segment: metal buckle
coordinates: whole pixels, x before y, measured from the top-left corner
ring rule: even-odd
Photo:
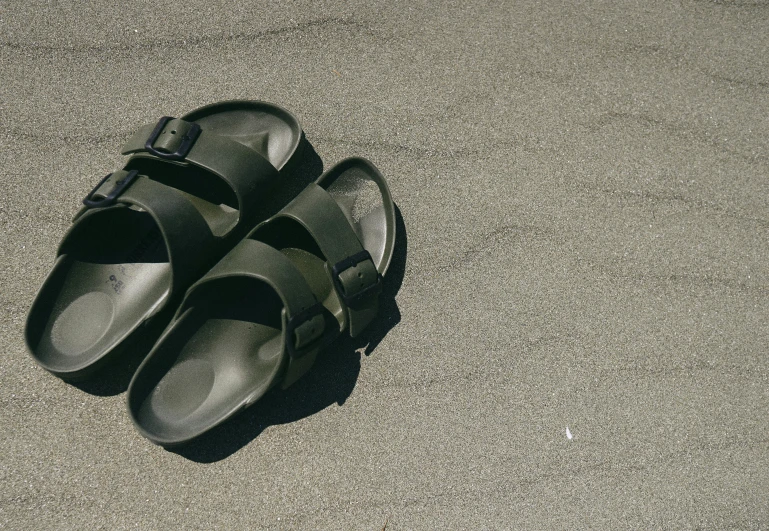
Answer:
[[[286,336],[286,348],[291,358],[295,359],[300,358],[316,348],[323,346],[329,342],[334,331],[329,319],[328,312],[321,303],[317,303],[307,309],[297,314],[287,321],[285,334]],[[300,347],[296,347],[294,333],[301,326],[317,316],[323,316],[323,330],[321,334],[318,338],[311,341],[306,345]]]
[[[187,122],[190,126],[189,131],[183,136],[180,144],[176,151],[172,153],[168,153],[160,151],[154,148],[153,145],[157,140],[166,124],[174,118],[167,116],[163,116],[158,122],[155,128],[144,145],[146,151],[162,159],[179,161],[184,159],[187,155],[200,134],[201,128],[197,123],[191,122]]]
[[[345,294],[344,289],[339,276],[341,273],[362,262],[369,260],[373,262],[371,255],[366,249],[356,254],[346,258],[334,265],[331,272],[333,281],[337,292],[347,306],[353,307],[359,303],[368,296],[372,294],[381,292],[383,279],[381,274],[377,273],[377,278],[376,282],[356,293],[352,295]]]
[[[108,206],[114,203],[119,195],[131,184],[138,174],[138,170],[132,170],[122,179],[118,180],[110,193],[102,199],[94,200],[93,197],[101,186],[114,174],[112,173],[106,175],[82,201],[85,206],[89,208],[99,208]]]

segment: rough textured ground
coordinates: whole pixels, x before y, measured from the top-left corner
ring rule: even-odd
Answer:
[[[34,1],[0,3],[0,320],[0,527],[11,529],[383,529],[580,529],[768,529],[769,513],[769,3],[761,0],[649,2],[389,2],[387,8],[349,1],[235,2],[191,0],[183,4]],[[388,291],[396,300],[384,305],[381,323],[360,342],[343,341],[291,392],[271,398],[190,448],[173,452],[151,445],[134,430],[125,410],[124,380],[72,387],[35,366],[22,343],[23,320],[80,199],[102,175],[119,167],[118,147],[135,127],[165,114],[179,115],[203,104],[231,98],[261,99],[281,104],[299,116],[308,140],[326,168],[347,155],[366,156],[386,174],[402,216],[402,234]]]

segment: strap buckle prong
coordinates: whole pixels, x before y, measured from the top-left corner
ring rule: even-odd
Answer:
[[[99,208],[109,206],[115,203],[118,196],[131,184],[138,174],[138,170],[132,170],[126,174],[126,176],[117,181],[114,188],[104,198],[96,200],[92,199],[98,190],[114,173],[111,173],[105,176],[82,201],[85,206],[89,208]]]
[[[186,122],[190,127],[188,131],[183,136],[180,144],[176,151],[172,153],[164,152],[154,148],[154,144],[168,122],[175,118],[164,116],[159,121],[147,140],[144,147],[146,151],[162,159],[178,161],[184,160],[187,155],[200,134],[201,126],[194,122]]]
[[[336,321],[325,308],[321,303],[315,303],[314,305],[298,313],[287,321],[285,329],[286,344],[286,348],[291,358],[296,359],[304,356],[313,350],[324,346],[330,342],[333,337],[335,330],[334,324]],[[298,328],[313,322],[317,317],[321,317],[321,324],[322,328],[318,334],[310,340],[307,344],[297,347],[295,343],[296,339],[295,334]],[[315,327],[317,322],[310,325]]]
[[[381,293],[383,278],[381,274],[377,272],[377,278],[374,283],[351,295],[346,294],[340,278],[341,273],[359,264],[368,260],[374,262],[368,250],[364,250],[338,262],[333,267],[331,271],[331,276],[338,294],[346,305],[353,308],[370,295]]]

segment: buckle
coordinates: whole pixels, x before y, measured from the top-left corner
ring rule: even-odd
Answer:
[[[334,327],[330,325],[330,321],[328,317],[328,311],[319,303],[317,303],[307,309],[297,314],[286,322],[286,348],[291,358],[296,359],[304,356],[316,348],[323,346],[329,342],[334,331]],[[304,336],[308,335],[310,336],[305,344],[301,344],[297,347],[295,341],[302,338],[297,334],[298,330]],[[319,333],[314,333],[317,326],[321,326]]]
[[[138,174],[138,170],[132,170],[125,175],[122,179],[118,180],[110,193],[101,199],[94,200],[93,197],[99,189],[114,173],[111,173],[105,176],[82,201],[85,206],[89,208],[99,208],[112,205],[120,194],[131,184]]]
[[[197,123],[191,122],[183,122],[189,126],[189,129],[183,134],[178,148],[172,153],[161,151],[155,148],[154,145],[164,128],[174,118],[167,116],[163,116],[159,121],[146,142],[144,147],[146,151],[162,159],[179,161],[184,159],[187,155],[200,134],[201,128]],[[175,130],[170,133],[176,134]]]
[[[346,294],[339,275],[343,272],[353,267],[362,262],[369,260],[373,263],[373,259],[367,249],[346,258],[334,265],[331,272],[333,281],[337,292],[346,305],[353,308],[370,295],[381,293],[383,279],[381,274],[377,273],[377,277],[376,282],[351,295]]]

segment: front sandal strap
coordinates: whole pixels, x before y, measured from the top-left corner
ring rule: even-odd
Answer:
[[[270,286],[281,299],[285,311],[284,322],[285,349],[293,360],[315,353],[339,334],[338,324],[332,315],[319,303],[302,275],[293,263],[281,252],[262,242],[247,238],[243,240],[188,291],[187,297],[201,284],[228,277],[251,278],[258,280]],[[179,311],[183,312],[184,302]]]

